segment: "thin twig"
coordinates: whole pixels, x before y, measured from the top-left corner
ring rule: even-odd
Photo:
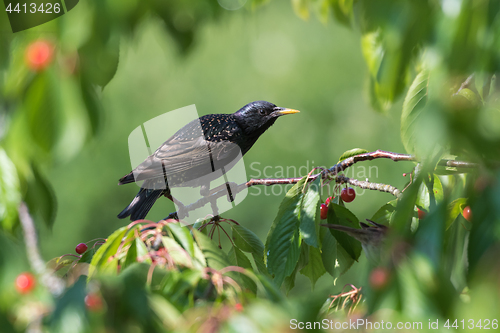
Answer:
[[[38,242],[33,220],[29,213],[27,205],[23,202],[20,205],[18,210],[19,214],[19,218],[23,229],[28,258],[31,266],[34,272],[39,275],[41,284],[45,286],[51,293],[55,297],[61,296],[65,288],[65,285],[62,279],[52,274],[52,272],[46,268],[46,265],[40,254],[38,247]]]
[[[395,187],[391,185],[379,183],[374,183],[367,181],[360,181],[356,179],[349,178],[342,175],[336,176],[336,182],[341,184],[346,183],[350,184],[354,186],[359,187],[363,189],[375,190],[392,194],[393,196],[398,197],[401,195],[401,191]]]
[[[462,83],[460,87],[454,95],[458,94],[462,89],[468,88],[472,90],[475,90],[474,86],[473,88],[474,80],[474,73],[473,73]],[[474,89],[471,89],[472,88]]]

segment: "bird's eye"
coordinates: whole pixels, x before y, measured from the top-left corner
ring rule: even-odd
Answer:
[[[260,109],[259,111],[261,115],[265,115],[265,110],[264,109]]]

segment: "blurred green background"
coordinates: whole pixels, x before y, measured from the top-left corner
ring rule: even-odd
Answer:
[[[418,320],[458,318],[493,319],[498,314],[500,213],[498,159],[500,147],[500,2],[493,0],[300,0],[284,1],[248,0],[83,0],[63,17],[14,35],[0,3],[0,280],[0,322],[15,325],[18,332],[39,318],[22,318],[23,313],[42,307],[40,318],[54,314],[50,328],[75,317],[92,321],[83,299],[90,295],[98,296],[111,311],[86,328],[101,327],[109,318],[112,327],[140,327],[150,333],[150,323],[168,329],[178,325],[192,325],[191,320],[215,306],[220,320],[247,322],[252,309],[240,317],[235,303],[269,314],[283,326],[292,315],[310,320],[331,316],[344,319],[353,313],[324,307],[330,294],[339,293],[347,283],[363,287],[361,306],[354,315],[384,319]],[[333,240],[315,248],[304,236],[303,217],[298,194],[281,210],[294,213],[274,220],[285,195],[284,187],[254,187],[242,204],[222,214],[256,233],[261,240],[273,239],[268,253],[248,230],[244,241],[253,240],[252,252],[244,250],[238,259],[235,246],[225,242],[223,251],[199,235],[195,242],[188,230],[169,225],[164,228],[163,248],[148,243],[155,235],[124,228],[129,222],[115,217],[131,201],[138,189],[135,185],[117,186],[118,179],[131,170],[127,137],[136,127],[166,112],[195,103],[199,114],[232,113],[251,101],[263,99],[281,106],[302,110],[299,114],[281,118],[255,145],[245,157],[248,178],[261,177],[265,167],[271,177],[298,176],[278,173],[295,167],[303,175],[315,166],[334,166],[343,152],[355,148],[413,153],[420,162],[413,183],[393,205],[383,205],[395,197],[378,191],[359,191],[356,200],[345,205],[362,221],[382,207],[376,220],[392,227],[381,253],[386,256],[374,269],[364,257],[332,285],[332,278],[357,257],[343,254],[342,238],[315,224]],[[243,252],[257,254],[260,273],[266,274],[262,256],[266,254],[268,270],[280,284],[292,267],[314,279],[326,270],[311,294],[311,283],[300,273],[288,299],[268,281],[267,296],[234,294],[229,288],[211,296],[207,271],[232,265],[252,266]],[[359,163],[348,169],[347,176],[404,188],[415,164],[380,160]],[[153,284],[133,279],[146,274],[172,243],[183,251],[197,247],[205,252],[200,262],[208,264],[194,269],[181,262],[156,268],[163,277]],[[25,201],[35,221],[43,257],[40,267],[24,260],[34,258],[21,252],[25,245],[17,209]],[[69,287],[63,297],[48,295],[44,262],[67,253],[74,255],[56,262]],[[11,287],[20,273],[31,269],[39,281],[32,294]],[[157,222],[175,209],[172,203],[162,197],[147,216]],[[76,244],[109,237],[94,257],[94,249],[75,257]],[[471,169],[435,167],[440,158],[477,162]],[[74,279],[89,262],[97,274],[86,283],[83,277],[73,285]],[[225,7],[246,2],[242,8],[228,11]],[[249,321],[262,325],[259,315]],[[287,291],[291,284],[286,281],[280,291]],[[333,194],[323,192],[320,203]],[[196,283],[188,279],[191,273],[198,276]],[[330,212],[327,221],[339,222]],[[190,292],[178,287],[187,282]],[[231,260],[222,258],[232,249]],[[346,306],[352,310],[359,298]],[[124,310],[115,319],[113,310]],[[381,273],[378,285],[372,279]],[[224,318],[226,309],[234,314]],[[138,307],[150,314],[143,316]]]
[[[283,106],[301,110],[300,114],[280,119],[244,157],[248,178],[259,176],[250,167],[251,162],[261,171],[266,166],[272,166],[271,173],[294,166],[304,174],[314,166],[333,166],[344,151],[358,147],[372,151],[377,149],[404,152],[399,136],[399,103],[386,115],[374,112],[370,107],[365,91],[367,68],[362,58],[358,33],[333,22],[324,24],[315,19],[304,21],[294,13],[289,3],[274,1],[254,12],[244,9],[224,12],[221,19],[202,27],[197,41],[188,55],[181,55],[170,36],[165,32],[159,19],[152,18],[142,23],[132,38],[122,40],[117,74],[103,90],[101,96],[105,111],[103,125],[98,135],[67,163],[59,163],[47,175],[54,189],[57,200],[57,213],[53,230],[41,230],[41,247],[46,260],[73,251],[76,244],[107,235],[130,220],[117,220],[116,215],[131,201],[138,189],[135,185],[117,186],[118,179],[131,170],[127,139],[131,131],[144,122],[161,114],[194,103],[200,115],[215,113],[232,113],[250,101],[262,99]],[[264,240],[285,193],[284,189],[260,187],[261,193],[251,187],[245,201],[222,216],[236,220],[253,231]],[[364,163],[354,168],[356,174],[372,166],[370,181],[389,183],[400,188],[408,181],[401,173],[411,171],[413,165],[383,160]],[[347,206],[361,219],[368,218],[384,203],[392,199],[391,194],[358,191],[358,199]],[[158,221],[176,209],[168,199],[162,197],[148,215],[148,219]],[[70,23],[85,14],[87,5],[83,2],[62,18]],[[304,279],[305,283],[297,283],[296,291],[309,290],[310,284]],[[331,284],[331,277],[325,274],[318,283]],[[350,275],[341,279],[355,283]]]

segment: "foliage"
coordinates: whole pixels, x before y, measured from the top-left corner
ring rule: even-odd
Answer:
[[[27,269],[26,257],[16,240],[19,226],[17,207],[24,200],[38,223],[51,227],[56,213],[55,195],[44,173],[56,164],[66,163],[100,131],[106,113],[98,96],[116,74],[120,57],[120,41],[133,35],[151,15],[161,20],[182,56],[190,52],[204,22],[224,19],[225,13],[216,1],[85,1],[79,4],[91,25],[63,19],[46,25],[50,35],[35,29],[33,34],[0,34],[0,108],[2,122],[0,132],[0,326],[7,332],[22,331],[29,324],[37,323],[52,332],[67,332],[69,323],[82,332],[106,329],[150,331],[238,329],[242,324],[257,330],[288,329],[291,317],[303,322],[327,319],[345,320],[352,312],[386,321],[422,321],[426,325],[430,317],[445,323],[447,319],[493,320],[498,312],[498,258],[500,210],[498,159],[500,151],[499,102],[500,88],[496,78],[500,68],[500,4],[494,0],[419,1],[403,0],[340,0],[292,1],[292,7],[300,18],[309,19],[313,11],[325,24],[330,18],[361,33],[360,44],[367,66],[367,92],[373,109],[386,115],[403,95],[400,136],[407,153],[415,154],[417,162],[401,195],[374,211],[371,221],[391,226],[381,250],[381,261],[367,268],[366,284],[329,298],[330,290],[315,290],[306,300],[285,298],[301,275],[309,279],[313,288],[319,278],[328,273],[334,281],[363,259],[361,243],[344,232],[320,227],[321,188],[331,179],[300,180],[287,192],[270,227],[265,244],[251,230],[231,220],[220,218],[201,220],[191,228],[167,219],[159,222],[139,221],[114,231],[107,239],[94,242],[82,256],[66,255],[51,260],[48,265],[69,286],[61,297],[51,297],[42,280],[32,294],[18,297],[10,287],[17,274]],[[358,229],[360,220],[339,198],[340,184],[333,189],[327,223]],[[54,56],[48,67],[38,70],[29,67],[24,57],[28,46],[41,36],[54,48]],[[357,148],[340,155],[340,162],[369,151]],[[475,168],[443,164],[442,160],[476,162]],[[263,1],[251,1],[246,9],[256,16]],[[373,283],[371,273],[385,271],[385,283]],[[103,302],[100,306],[84,305],[90,294]],[[472,222],[465,220],[461,214],[465,206],[471,206]],[[222,249],[220,235],[229,239],[229,249]],[[419,220],[418,208],[427,214]],[[389,316],[383,309],[395,310]]]

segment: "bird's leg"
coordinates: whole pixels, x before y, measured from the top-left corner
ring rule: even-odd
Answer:
[[[228,202],[234,202],[236,194],[236,190],[238,185],[234,182],[229,182],[225,183],[227,191],[227,198]]]
[[[219,215],[219,213],[217,205],[217,201],[214,197],[214,199],[210,200],[210,202],[212,210],[214,217]]]
[[[188,213],[183,203],[179,201],[172,196],[170,191],[164,193],[164,196],[171,200],[178,207],[178,211],[176,212],[171,213],[164,219],[174,219],[178,220],[187,216],[188,216]]]
[[[213,191],[210,190],[210,182],[206,183],[205,183],[200,186],[200,195],[204,197],[207,197],[211,195]],[[218,216],[217,198],[213,198],[211,199],[209,199],[211,205],[212,211],[214,216]]]
[[[174,213],[170,213],[165,219],[164,217],[164,220],[171,219],[179,220],[179,218],[177,212],[172,212]]]

